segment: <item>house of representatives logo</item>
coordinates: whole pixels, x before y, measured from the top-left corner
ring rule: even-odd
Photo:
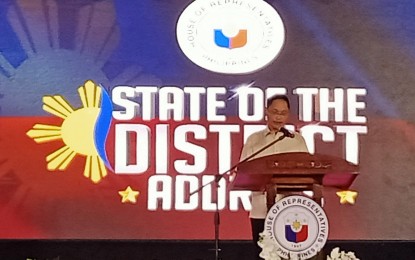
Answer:
[[[215,1],[195,0],[182,13],[178,21],[176,30],[178,43],[184,54],[193,62],[201,67],[214,72],[229,74],[241,74],[254,72],[263,68],[272,62],[277,56],[281,50],[285,39],[285,32],[282,20],[274,8],[262,0],[219,0]]]
[[[274,204],[267,215],[265,223],[265,234],[277,243],[278,251],[278,255],[285,258],[295,255],[300,259],[308,259],[316,255],[324,246],[327,240],[329,228],[327,216],[322,208],[314,201],[306,197],[300,196],[288,196]]]

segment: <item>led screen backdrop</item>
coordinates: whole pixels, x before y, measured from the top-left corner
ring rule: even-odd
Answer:
[[[324,188],[325,207],[330,223],[330,239],[413,239],[415,227],[412,217],[414,213],[414,98],[415,35],[413,31],[415,4],[410,1],[351,1],[319,0],[309,1],[215,0],[65,1],[0,0],[0,238],[93,239],[214,239],[213,214],[215,207],[215,189],[210,184],[190,198],[188,193],[213,180],[213,174],[223,173],[238,161],[242,146],[248,135],[264,126],[263,108],[266,98],[274,94],[286,94],[291,98],[292,116],[287,128],[302,132],[310,152],[337,156],[359,165],[361,173],[350,188],[359,193],[355,205],[340,204],[334,188]],[[217,198],[221,218],[220,239],[248,239],[250,235],[248,217],[249,191],[231,191],[228,176],[222,179]],[[228,54],[235,55],[228,60],[220,60]]]

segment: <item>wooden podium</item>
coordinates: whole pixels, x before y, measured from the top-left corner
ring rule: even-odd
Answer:
[[[341,158],[328,155],[316,154],[312,154],[301,152],[296,152],[292,153],[284,153],[271,155],[262,157],[241,163],[238,167],[237,174],[232,184],[232,190],[267,191],[267,203],[268,209],[274,205],[276,194],[293,194],[303,191],[310,190],[314,192],[313,199],[321,205],[323,196],[322,187],[336,187],[340,189],[345,189],[349,188],[358,174],[358,166],[347,161]]]

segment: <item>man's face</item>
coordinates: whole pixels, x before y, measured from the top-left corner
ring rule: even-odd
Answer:
[[[288,107],[288,105],[286,101],[282,99],[275,99],[271,104],[266,110],[265,113],[267,117],[267,124],[270,130],[273,131],[279,131],[279,129],[285,125],[288,120],[290,111]]]

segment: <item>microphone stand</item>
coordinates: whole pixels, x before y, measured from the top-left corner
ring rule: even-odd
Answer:
[[[243,160],[237,163],[230,168],[226,171],[220,174],[216,174],[214,180],[203,185],[196,190],[190,193],[189,197],[201,191],[205,187],[215,182],[216,197],[215,204],[216,205],[214,217],[215,237],[215,251],[215,260],[220,260],[219,255],[219,251],[222,251],[219,247],[219,236],[220,216],[218,202],[219,195],[218,190],[220,186],[219,182],[223,177],[227,173],[231,172],[235,169],[241,164],[251,159],[263,151],[280,141],[284,139],[288,135],[288,131],[283,128],[280,128],[285,130],[280,130],[283,134],[283,135],[264,146]],[[289,137],[293,138],[290,135]]]

